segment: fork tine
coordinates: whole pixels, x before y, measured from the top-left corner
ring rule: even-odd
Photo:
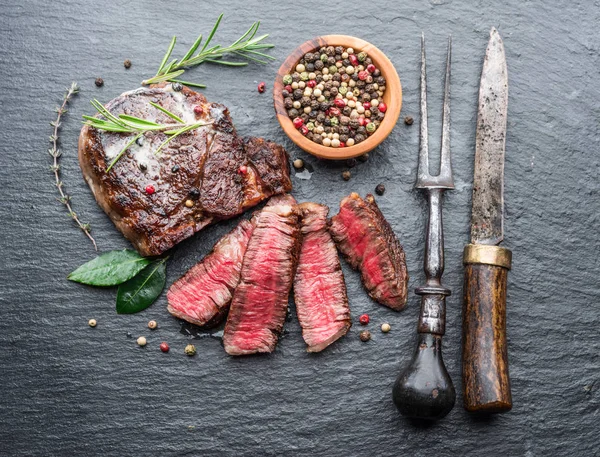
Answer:
[[[426,63],[424,34],[422,31],[421,42],[421,77],[420,84],[421,88],[420,95],[420,131],[419,154],[419,158],[417,176],[417,181],[414,187],[424,187],[429,177],[428,134],[427,100]]]
[[[445,81],[442,124],[442,134],[440,160],[440,172],[438,177],[440,186],[441,184],[448,188],[454,188],[451,165],[450,144],[450,86],[451,64],[451,55],[452,37],[449,35],[448,42],[447,61],[446,68]]]

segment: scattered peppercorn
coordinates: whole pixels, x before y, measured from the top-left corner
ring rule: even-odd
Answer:
[[[97,323],[98,322],[94,319],[90,319],[88,322],[88,325],[93,328],[94,327],[96,327]]]
[[[158,325],[156,321],[154,320],[152,320],[148,322],[148,328],[153,330],[157,328]]]
[[[180,83],[176,82],[171,84],[173,90],[177,92],[182,90],[183,89],[183,85]]]
[[[363,163],[368,161],[369,155],[370,154],[366,153],[358,157],[358,160]]]
[[[346,181],[350,180],[351,176],[351,172],[348,170],[344,170],[342,173],[342,178]]]
[[[130,59],[126,59],[124,62],[124,66],[127,70],[128,69],[130,68],[132,64]]]
[[[196,353],[196,349],[194,345],[190,344],[189,344],[185,347],[184,351],[186,355],[190,356],[190,357],[195,355]]]
[[[169,346],[166,342],[161,342],[159,347],[162,352],[165,353],[169,352],[170,347]]]
[[[361,52],[357,55],[354,49],[350,48],[328,46],[305,53],[288,74],[282,77],[284,87],[281,93],[285,108],[296,129],[310,140],[328,147],[338,148],[351,147],[363,141],[379,127],[388,107],[380,100],[384,97],[385,83],[379,70],[365,52]]]
[[[185,206],[188,208],[192,208],[194,205],[194,204],[193,200],[189,199],[188,198],[185,202]]]
[[[303,168],[304,167],[304,163],[302,159],[297,159],[293,161],[293,164],[294,168],[299,169]]]
[[[414,121],[413,117],[411,116],[406,116],[404,119],[405,124],[408,125],[412,125]]]
[[[193,110],[196,115],[200,115],[203,114],[203,109],[201,105],[198,105],[194,106]]]
[[[95,79],[95,85],[98,87],[102,87],[104,84],[103,78],[99,77]]]
[[[180,167],[179,165],[174,165],[171,169],[172,173],[175,173],[179,171]]]
[[[366,342],[370,340],[371,338],[371,334],[368,330],[364,330],[360,332],[359,337],[362,342]]]
[[[382,196],[385,192],[385,185],[383,184],[378,184],[375,189],[376,194]]]
[[[146,338],[142,336],[141,336],[137,338],[137,344],[141,347],[142,347],[146,346],[147,342]]]
[[[381,331],[384,333],[388,333],[391,329],[391,327],[389,323],[383,323],[381,326]]]
[[[147,185],[145,189],[145,190],[148,195],[153,195],[151,194],[155,193],[155,189],[153,185]]]
[[[362,324],[360,325],[367,325],[370,321],[369,315],[365,313],[366,314],[362,314],[359,318],[359,322]]]
[[[260,82],[258,85],[257,89],[259,93],[263,93],[265,90],[265,84],[264,82]]]

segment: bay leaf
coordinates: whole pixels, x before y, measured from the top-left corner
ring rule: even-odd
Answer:
[[[114,286],[122,283],[130,279],[136,275],[150,263],[150,259],[144,258],[137,252],[133,250],[123,250],[119,251],[112,251],[104,253],[92,260],[82,265],[67,276],[69,280],[80,283],[95,286]]]
[[[160,295],[165,286],[166,280],[166,258],[154,262],[145,267],[141,272],[131,279],[119,286],[117,291],[116,308],[118,314],[132,314],[143,310],[150,306]]]

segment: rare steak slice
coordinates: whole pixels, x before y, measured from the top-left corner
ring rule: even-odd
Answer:
[[[288,307],[288,297],[295,272],[300,244],[300,230],[298,224],[299,213],[295,200],[289,195],[273,197],[265,207],[253,217],[255,227],[249,242],[243,262],[240,282],[234,293],[223,337],[223,341],[226,352],[231,355],[240,355],[272,352],[277,344],[279,335],[283,327]]]
[[[162,132],[147,133],[127,149],[126,153],[106,172],[108,167],[118,154],[132,139],[134,135],[101,131],[87,125],[83,127],[79,140],[79,160],[84,176],[98,203],[142,255],[159,255],[212,222],[233,217],[275,194],[289,192],[291,187],[287,154],[282,147],[259,139],[244,140],[238,136],[226,106],[207,101],[204,96],[186,87],[177,92],[169,82],[124,93],[106,104],[106,109],[115,115],[125,114],[164,124],[182,125],[150,104],[155,103],[174,113],[187,124],[206,122],[205,126],[192,130],[175,138],[156,154],[158,147],[168,137]]]
[[[299,205],[301,216],[301,224],[302,242],[294,284],[294,296],[298,318],[302,328],[302,335],[308,347],[307,352],[319,352],[347,333],[351,325],[351,320],[345,283],[343,274],[335,245],[327,228],[327,215],[330,209],[326,206],[314,203],[303,203]]]
[[[203,326],[213,326],[218,324],[227,312],[234,291],[239,281],[243,258],[254,226],[251,222],[244,220],[234,229],[219,240],[209,254],[172,285],[167,293],[168,311],[174,316],[196,325]]]
[[[369,294],[374,300],[395,310],[401,310],[405,306],[407,298],[408,275],[406,265],[404,251],[389,224],[383,216],[377,205],[373,196],[368,194],[365,201],[355,192],[342,200],[339,213],[331,219],[330,232],[340,251],[351,266],[360,270],[363,283]]]

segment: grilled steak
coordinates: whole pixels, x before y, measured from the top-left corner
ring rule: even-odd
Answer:
[[[196,325],[209,327],[218,324],[227,312],[234,291],[239,282],[242,263],[250,237],[254,228],[252,223],[244,220],[237,227],[220,239],[209,254],[172,285],[167,293],[168,311],[174,316]]]
[[[83,127],[79,140],[79,161],[84,175],[98,203],[142,255],[159,255],[212,222],[237,215],[274,194],[291,191],[287,153],[281,146],[258,139],[250,139],[245,142],[238,136],[225,106],[208,102],[204,96],[185,87],[179,92],[173,90],[171,84],[163,84],[127,92],[109,102],[105,107],[113,114],[127,114],[164,124],[177,122],[148,103],[153,101],[176,114],[186,123],[205,121],[210,124],[178,136],[156,155],[155,151],[167,137],[162,132],[154,132],[143,137],[127,151],[107,174],[105,170],[115,156],[131,139],[132,135],[100,131],[88,126]],[[195,106],[202,107],[202,115],[194,112]],[[185,205],[186,200],[193,200],[192,208]],[[148,185],[153,187],[154,192],[147,192]]]
[[[289,195],[273,197],[265,207],[253,217],[255,227],[247,248],[243,263],[240,282],[234,293],[223,337],[223,341],[226,352],[231,355],[240,355],[269,352],[274,350],[284,323],[288,305],[288,297],[295,272],[300,244],[300,230],[298,226],[298,210],[295,200]]]
[[[364,201],[357,193],[353,193],[340,202],[340,212],[331,219],[330,232],[340,251],[352,267],[360,270],[363,283],[369,294],[374,300],[395,310],[401,310],[406,305],[408,278],[404,252],[389,224],[382,215],[372,195],[368,195]]]
[[[302,328],[303,337],[308,347],[307,352],[319,352],[347,333],[351,325],[351,319],[344,279],[335,245],[327,229],[327,215],[329,210],[327,206],[314,203],[301,203],[299,207],[302,217],[301,224],[302,242],[297,270],[294,282],[294,295],[298,318]]]

